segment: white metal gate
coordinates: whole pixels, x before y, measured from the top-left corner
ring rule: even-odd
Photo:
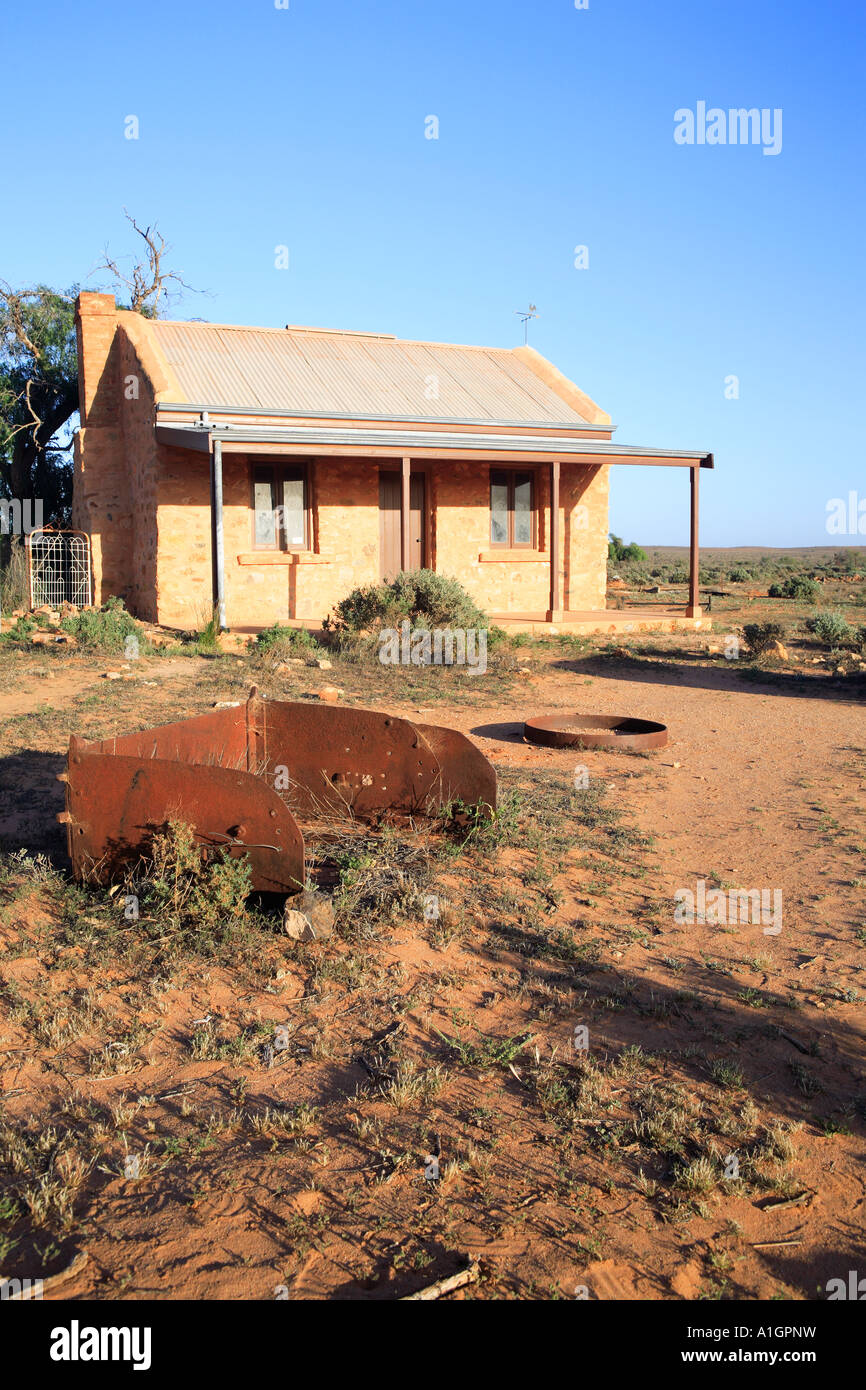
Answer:
[[[56,531],[46,528],[31,532],[26,538],[28,564],[30,605],[32,609],[47,605],[57,609],[65,601],[81,609],[92,604],[90,537],[84,533],[73,531]]]

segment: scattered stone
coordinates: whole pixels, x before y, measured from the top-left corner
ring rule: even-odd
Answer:
[[[225,701],[215,702],[211,708],[220,709],[235,708],[240,706],[242,702],[234,700],[236,701]]]
[[[322,670],[328,670],[332,669],[333,663],[329,660],[324,658],[316,659],[315,665]]]
[[[102,673],[102,679],[112,680],[123,679],[123,673],[120,671],[109,671]]]
[[[337,702],[345,692],[341,689],[333,686],[328,686],[321,688],[318,692],[318,698],[327,702]]]
[[[287,906],[284,913],[283,926],[284,933],[293,940],[305,942],[310,942],[316,939],[315,932],[311,924],[304,914]]]
[[[302,935],[301,940],[325,939],[331,936],[334,930],[334,912],[330,899],[325,895],[313,889],[306,889],[302,893],[295,895],[287,900],[285,911],[285,920],[300,918],[308,925],[313,933],[312,937]],[[294,934],[287,928],[288,935]]]
[[[790,659],[787,649],[780,641],[775,641],[770,649],[770,654],[786,661]]]

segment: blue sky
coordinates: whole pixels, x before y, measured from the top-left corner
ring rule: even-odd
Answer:
[[[573,0],[435,0],[292,0],[281,10],[270,0],[150,1],[147,6],[48,0],[5,14],[5,51],[37,58],[4,69],[5,202],[0,229],[0,273],[13,282],[87,283],[106,243],[117,256],[133,249],[121,208],[157,224],[172,246],[172,264],[209,296],[187,295],[172,315],[242,323],[309,323],[449,341],[513,346],[523,333],[514,311],[533,301],[539,309],[529,340],[613,415],[619,442],[713,450],[717,471],[702,478],[702,541],[711,545],[841,544],[825,531],[826,502],[866,486],[860,426],[864,371],[864,11],[858,4],[732,0],[718,5],[599,0],[578,11]],[[670,545],[687,542],[687,479],[676,470],[613,469],[611,527],[630,540]],[[766,156],[760,146],[675,144],[674,112],[707,107],[783,110],[781,153]],[[278,245],[289,246],[289,270],[273,266]],[[574,247],[588,247],[589,268],[574,267]],[[123,136],[128,115],[139,117],[139,139]],[[439,118],[439,139],[424,138],[429,115]],[[739,380],[739,399],[725,399],[725,381]]]

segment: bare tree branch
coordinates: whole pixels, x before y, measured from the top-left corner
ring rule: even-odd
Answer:
[[[103,260],[95,269],[108,271],[118,283],[128,290],[131,310],[156,318],[159,303],[162,296],[168,302],[170,295],[166,287],[170,283],[194,293],[199,293],[176,272],[163,269],[162,258],[170,249],[155,224],[141,227],[125,207],[124,216],[145,244],[144,259],[136,261],[128,274],[122,271],[118,262],[110,256],[106,245]]]

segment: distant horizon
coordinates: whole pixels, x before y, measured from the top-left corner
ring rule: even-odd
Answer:
[[[765,553],[795,554],[799,552],[827,551],[832,553],[847,549],[866,552],[866,538],[861,542],[839,542],[828,545],[804,545],[774,546],[758,544],[718,545],[700,545],[701,555],[711,552],[758,551]],[[689,545],[650,543],[638,540],[634,542],[646,551],[659,550],[682,550],[685,554],[689,553]],[[624,537],[620,537],[627,543],[631,543]]]

